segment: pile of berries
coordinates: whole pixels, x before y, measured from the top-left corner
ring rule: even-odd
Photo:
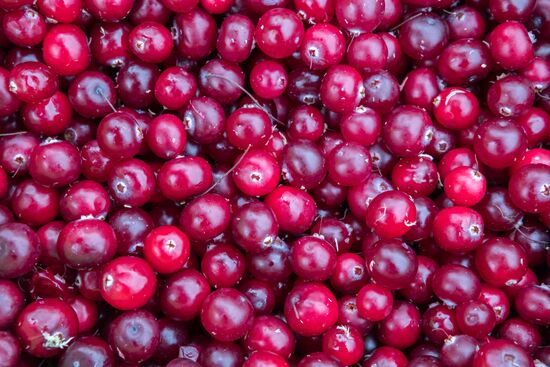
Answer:
[[[0,0],[0,366],[5,367],[502,367],[550,367],[550,0]]]

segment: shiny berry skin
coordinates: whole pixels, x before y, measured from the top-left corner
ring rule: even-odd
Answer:
[[[245,272],[245,257],[235,246],[223,244],[218,244],[206,251],[201,261],[201,270],[211,285],[216,288],[231,287],[237,284],[242,278]]]
[[[108,339],[111,348],[116,351],[118,357],[127,362],[140,362],[148,359],[153,355],[160,341],[160,327],[154,315],[144,310],[126,311],[113,320],[109,328]]]
[[[443,90],[433,101],[433,109],[435,117],[440,124],[449,129],[456,130],[461,130],[474,125],[477,121],[479,113],[479,103],[475,95],[471,92],[463,88],[455,87],[450,87]]]
[[[26,352],[36,357],[45,358],[56,356],[69,346],[72,340],[77,336],[78,330],[78,320],[76,314],[70,306],[60,300],[51,298],[47,298],[28,304],[21,312],[18,317],[17,322],[16,333],[20,340],[23,348]]]
[[[205,192],[213,183],[212,169],[206,160],[200,157],[192,157],[188,156],[173,159],[166,162],[157,173],[157,184],[162,194],[167,198],[174,201],[182,201],[191,197]]]
[[[23,47],[30,47],[35,46],[41,43],[46,33],[46,23],[42,14],[31,8],[25,8],[21,9],[15,10],[6,13],[3,17],[2,22],[3,32],[6,38],[14,44]]]
[[[283,65],[279,62],[268,60],[257,61],[250,72],[250,76],[249,77],[252,90],[261,98],[270,99],[276,98],[282,95],[285,91],[288,84],[288,75]]]
[[[4,224],[0,226],[0,240],[2,252],[0,259],[0,276],[3,278],[15,278],[27,274],[37,263],[40,253],[40,246],[38,238],[35,232],[28,225],[13,222]]]
[[[545,326],[550,325],[550,309],[548,306],[548,301],[550,298],[550,292],[547,286],[543,284],[539,286],[534,285],[525,287],[518,292],[515,298],[515,307],[520,317],[525,320],[532,323]]]
[[[367,179],[371,172],[371,157],[366,148],[356,143],[345,143],[334,149],[327,158],[327,167],[328,175],[332,182],[338,185],[345,186],[353,186]]]
[[[3,68],[0,68],[0,117],[8,116],[12,114],[18,110],[21,104],[21,102],[15,95],[10,92],[9,83],[9,71]]]
[[[81,149],[82,173],[87,179],[93,180],[99,182],[103,182],[107,181],[109,172],[112,166],[113,161],[99,146],[97,140],[92,140],[85,144]]]
[[[47,187],[59,187],[64,186],[74,181],[80,176],[81,170],[81,164],[79,152],[73,145],[64,141],[56,141],[43,144],[34,149],[29,161],[29,172],[35,181]]]
[[[116,22],[120,21],[124,18],[129,14],[132,7],[133,3],[132,1],[122,0],[84,0],[87,9],[95,18],[104,22]]]
[[[393,296],[390,290],[383,286],[376,284],[367,284],[360,289],[357,295],[357,309],[360,316],[370,321],[381,321],[389,315],[393,306]]]
[[[149,125],[146,136],[146,142],[151,151],[160,158],[167,159],[173,158],[183,152],[186,142],[186,133],[185,128],[181,120],[175,116],[170,114],[165,114],[157,117],[152,120]]]
[[[149,201],[154,193],[155,187],[155,178],[151,168],[147,163],[137,159],[129,159],[129,160],[118,162],[113,165],[108,177],[108,186],[109,192],[116,203],[129,206],[136,207],[143,205]]]
[[[483,198],[485,196],[487,183],[483,174],[475,169],[468,167],[458,167],[448,174],[444,181],[444,187],[445,193],[449,199],[453,201],[456,205],[471,206],[480,202]]]
[[[135,117],[128,113],[124,112],[113,112],[104,117],[98,125],[97,134],[97,141],[100,148],[109,156],[114,159],[119,160],[131,158],[139,152],[144,138],[143,128]]]
[[[91,365],[105,366],[114,365],[115,361],[113,353],[107,343],[101,338],[94,336],[84,336],[79,338],[72,343],[63,354],[59,362],[59,367],[70,367],[76,364],[80,364],[84,366]]]
[[[416,215],[416,210],[412,199],[406,194],[400,191],[395,190],[391,190],[380,193],[370,203],[367,209],[366,216],[366,222],[369,227],[373,229],[376,234],[383,238],[391,238],[403,236],[415,223]]]
[[[401,158],[393,168],[391,176],[392,181],[399,190],[416,198],[420,196],[426,196],[431,194],[436,188],[438,180],[437,168],[430,156],[420,156],[418,157],[409,157]]]
[[[64,24],[60,24],[54,26],[48,30],[43,42],[43,55],[45,63],[51,67],[53,71],[60,75],[75,75],[80,73],[88,67],[91,61],[91,55],[86,36],[84,32],[75,25]]]
[[[150,63],[160,63],[169,57],[173,48],[173,44],[172,35],[168,29],[161,24],[151,21],[138,24],[129,34],[129,43],[131,51],[142,61]]]
[[[324,334],[322,339],[323,351],[345,365],[352,365],[359,362],[363,354],[364,350],[363,340],[362,336],[358,330],[352,326],[342,325],[333,326]]]
[[[459,86],[465,84],[471,84],[479,81],[485,78],[491,70],[491,64],[492,62],[488,46],[480,40],[472,39],[460,39],[448,45],[443,51],[437,61],[437,70],[440,77],[449,84]]]
[[[57,75],[47,66],[39,62],[34,62],[30,61],[18,64],[10,71],[9,84],[9,91],[17,96],[21,101],[29,103],[35,103],[52,96],[57,90],[59,85]]]
[[[312,142],[305,140],[300,140],[287,143],[280,155],[281,169],[282,177],[292,186],[303,189],[310,189],[315,187],[321,183],[326,176],[327,168],[327,162],[321,150]],[[358,167],[358,170],[365,167],[363,166]]]
[[[386,116],[382,132],[382,136],[388,148],[396,155],[403,157],[415,156],[425,150],[433,137],[432,122],[428,114],[423,110],[414,106],[404,105],[394,109]]]
[[[111,226],[102,220],[96,219],[83,219],[68,223],[60,233],[57,243],[57,249],[61,260],[69,267],[80,270],[87,269],[105,264],[115,256],[117,245],[115,234]]]
[[[243,62],[249,57],[252,50],[255,25],[247,16],[239,14],[233,14],[224,19],[220,27],[216,45],[216,49],[223,59],[232,62]]]
[[[220,103],[226,105],[236,102],[243,92],[245,76],[243,71],[238,64],[226,61],[222,59],[213,59],[209,61],[200,69],[198,77],[199,89],[205,95],[214,98]]]
[[[107,303],[119,310],[129,310],[139,308],[145,305],[151,299],[155,292],[156,286],[156,277],[152,268],[146,261],[136,257],[130,256],[122,256],[113,260],[106,264],[102,271],[101,278],[101,294]]]
[[[331,276],[336,264],[336,249],[325,240],[312,236],[304,236],[294,242],[291,248],[290,255],[290,260],[293,270],[300,277],[312,281],[322,281],[326,280]]]
[[[528,262],[525,252],[519,244],[509,239],[496,237],[489,239],[476,250],[475,257],[475,263],[477,271],[481,278],[489,284],[496,286],[510,285],[519,282],[527,270]]]
[[[280,229],[283,231],[295,234],[303,233],[312,225],[316,210],[316,206],[312,197],[307,193],[301,190],[287,186],[279,186],[266,197],[264,202],[270,207],[278,221]]]
[[[15,187],[10,200],[10,205],[15,216],[20,221],[30,226],[43,225],[54,219],[59,213],[59,194],[55,189],[42,186],[32,180],[24,180]]]
[[[213,292],[207,296],[202,305],[200,315],[201,323],[210,335],[217,340],[224,341],[231,341],[236,340],[244,336],[248,331],[252,325],[253,319],[253,308],[250,302],[243,293],[231,288],[223,288]]]
[[[338,305],[335,297],[327,287],[319,283],[312,282],[297,285],[291,290],[285,300],[284,311],[285,317],[290,328],[297,334],[305,336],[314,336],[321,335],[337,322],[338,316]]]
[[[444,250],[449,252],[458,253],[466,253],[476,248],[483,241],[484,223],[480,214],[472,209],[464,207],[451,207],[442,209],[434,218],[433,227],[433,234],[436,244]]]
[[[457,323],[462,333],[480,339],[484,338],[491,332],[495,325],[495,315],[492,309],[484,303],[479,301],[470,301],[458,305],[456,309],[456,317]]]
[[[226,134],[228,139],[231,144],[239,149],[244,150],[248,147],[260,147],[266,144],[271,134],[272,128],[271,122],[267,113],[260,108],[254,107],[243,107],[236,110],[227,117],[226,122]]]
[[[161,291],[160,297],[160,305],[162,310],[166,315],[175,320],[180,320],[184,321],[191,320],[199,315],[203,301],[210,293],[210,287],[206,278],[196,270],[192,269],[182,269],[170,276]]]
[[[144,255],[150,265],[159,273],[172,273],[182,268],[185,263],[188,259],[190,254],[190,245],[189,240],[185,234],[177,228],[173,226],[161,226],[152,230],[145,239],[144,246]]]
[[[382,21],[382,15],[384,11],[384,1],[378,0],[368,4],[358,0],[344,0],[342,1],[336,1],[335,14],[339,25],[353,35],[372,32]]]
[[[0,280],[0,289],[2,292],[0,298],[0,326],[3,329],[9,328],[14,322],[17,316],[23,308],[25,304],[24,294],[15,283],[5,279]]]
[[[411,18],[400,27],[399,32],[399,39],[404,53],[411,58],[415,60],[430,60],[435,58],[439,55],[446,45],[448,41],[448,29],[446,24],[440,17],[433,13],[420,13]]]
[[[511,367],[520,365],[527,367],[534,367],[535,365],[529,354],[523,349],[510,341],[504,340],[491,340],[488,343],[481,345],[474,357],[472,367]]]
[[[373,145],[381,134],[382,122],[378,113],[372,109],[367,107],[358,107],[352,112],[343,115],[340,121],[340,127],[343,138],[347,141],[357,143],[367,147]]]
[[[21,114],[23,119],[23,123],[28,130],[36,134],[51,136],[60,135],[64,130],[70,126],[73,115],[72,105],[66,95],[58,91],[50,97],[42,100],[36,103],[28,103],[22,106]]]
[[[496,26],[488,36],[489,47],[492,57],[499,66],[506,70],[513,70],[520,69],[528,65],[534,56],[533,47],[528,33],[524,25],[515,21],[507,21]]]
[[[298,49],[304,35],[304,27],[301,21],[293,11],[283,8],[276,8],[268,11],[261,16],[256,26],[254,37],[259,48],[267,55],[273,58],[285,58],[291,55]]]
[[[515,170],[512,174],[508,186],[508,191],[511,201],[520,209],[526,212],[531,213],[545,212],[549,210],[550,206],[550,195],[549,191],[550,186],[548,180],[550,177],[550,166],[542,164],[529,164]]]
[[[233,214],[231,228],[234,241],[245,250],[250,253],[258,253],[270,247],[277,236],[279,226],[274,214],[271,209],[265,203],[259,202],[251,202],[237,209]]]
[[[211,15],[204,11],[199,6],[187,12],[177,14],[174,18],[174,27],[177,33],[176,46],[180,54],[185,55],[186,58],[193,60],[199,60],[207,56],[215,49],[217,34],[217,27],[215,19]]]
[[[421,328],[420,324],[421,320],[421,315],[417,308],[408,302],[396,301],[390,315],[379,323],[378,334],[379,340],[385,345],[396,348],[403,349],[411,346],[419,339],[421,332]]]
[[[259,350],[277,354],[284,358],[288,358],[293,353],[295,345],[295,336],[285,322],[274,316],[261,316],[255,318],[253,323],[248,333],[245,337],[243,343],[246,350],[250,352]]]
[[[480,280],[474,272],[460,265],[444,265],[436,271],[432,280],[432,285],[433,291],[437,297],[443,301],[447,305],[452,306],[471,300],[476,300],[480,292]]]
[[[516,118],[523,114],[529,108],[533,106],[535,94],[528,83],[526,79],[518,76],[508,76],[497,80],[489,89],[487,93],[487,106],[494,115],[512,118]]]
[[[314,25],[306,30],[302,42],[300,50],[302,60],[311,70],[323,70],[339,63],[342,59],[345,53],[345,39],[341,31],[336,27],[330,24],[324,23]]]
[[[197,89],[197,83],[194,77],[184,69],[180,67],[171,67],[164,70],[159,76],[155,83],[154,94],[158,102],[167,108],[172,110],[176,110],[184,107],[194,96]]]
[[[230,208],[228,202],[221,195],[209,193],[197,198],[187,204],[182,211],[179,222],[180,226],[190,239],[195,241],[199,240],[206,241],[211,239],[220,234],[230,226]]]
[[[320,97],[322,102],[329,110],[340,113],[345,112],[351,112],[359,105],[360,101],[364,95],[364,88],[361,76],[353,67],[339,64],[330,68],[324,76],[320,88]]]
[[[71,23],[75,21],[78,17],[82,9],[83,5],[83,0],[41,0],[37,2],[38,8],[42,14],[49,18],[53,19],[61,23]]]
[[[397,239],[387,240],[382,239],[376,242],[371,249],[370,247],[365,254],[365,263],[369,273],[374,283],[388,288],[391,290],[399,289],[408,286],[413,279],[417,271],[418,263],[416,256],[413,250],[406,244]]]

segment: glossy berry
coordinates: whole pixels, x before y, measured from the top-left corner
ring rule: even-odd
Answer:
[[[383,238],[392,238],[402,236],[415,224],[416,214],[416,210],[412,199],[407,195],[400,191],[394,190],[390,190],[381,193],[371,201],[367,209],[366,216],[366,222],[369,227],[373,229],[376,234]]]
[[[254,37],[259,48],[267,55],[274,58],[284,58],[289,56],[298,49],[302,40],[304,33],[304,26],[296,14],[292,10],[281,8],[276,8],[268,11],[260,18],[257,24]]]
[[[236,290],[231,288],[223,288],[210,294],[203,302],[200,315],[201,323],[210,335],[216,339],[222,341],[232,341],[240,338],[245,335],[252,325],[253,317],[253,309],[251,303],[243,294]]]
[[[482,200],[485,195],[486,189],[486,180],[482,173],[470,167],[459,167],[449,173],[445,179],[444,184],[445,193],[449,199],[453,201],[456,205],[471,206],[476,204]]]
[[[143,251],[148,263],[158,272],[163,273],[172,273],[182,268],[185,263],[189,258],[190,252],[190,245],[189,240],[185,234],[177,228],[173,226],[160,226],[150,231],[145,239]]]
[[[129,310],[139,308],[145,305],[151,298],[154,294],[156,287],[156,278],[152,268],[146,261],[136,257],[130,256],[123,256],[115,259],[110,262],[103,268],[101,276],[101,294],[105,301],[114,307],[121,310]]]

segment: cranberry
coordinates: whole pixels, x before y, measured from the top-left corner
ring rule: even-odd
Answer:
[[[327,166],[328,165],[321,151],[316,145],[311,142],[305,141],[297,141],[293,142],[289,142],[284,148],[280,155],[282,177],[294,187],[309,189],[313,188],[320,184],[326,176]]]
[[[236,367],[241,366],[244,361],[243,353],[241,349],[237,344],[230,342],[226,342],[212,341],[202,350],[199,359],[202,365],[206,365],[214,367]]]
[[[197,198],[190,202],[182,211],[179,224],[191,240],[199,240],[206,241],[211,239],[220,234],[230,226],[230,207],[226,200],[221,195],[210,193]]]
[[[489,48],[492,56],[496,63],[504,69],[509,70],[521,69],[529,64],[534,56],[533,47],[528,33],[524,25],[515,21],[507,21],[496,26],[488,36]]]
[[[383,238],[392,238],[402,236],[415,224],[416,210],[413,202],[411,198],[403,192],[395,190],[391,190],[380,193],[370,203],[367,209],[366,216],[366,222],[369,227],[373,229],[376,234]]]
[[[154,86],[154,94],[157,101],[168,109],[175,110],[185,107],[194,95],[197,89],[197,84],[195,78],[183,68],[175,66],[164,70],[158,77]]]
[[[487,104],[491,112],[496,115],[514,118],[518,117],[528,110],[527,109],[533,106],[535,96],[533,91],[530,86],[524,78],[515,76],[508,76],[496,81],[489,89],[487,93]]]
[[[415,253],[409,246],[397,239],[387,240],[382,239],[375,243],[372,248],[368,249],[365,255],[366,266],[373,281],[378,284],[387,287],[392,290],[406,287],[414,277],[416,273],[418,265],[417,259]]]
[[[133,206],[137,207],[143,205],[149,201],[154,193],[155,187],[155,178],[151,168],[147,163],[137,159],[130,159],[128,160],[115,163],[112,167],[108,177],[108,189],[115,202],[122,205]]]
[[[67,348],[59,362],[59,367],[67,367],[74,366],[75,363],[80,364],[84,366],[89,365],[114,365],[114,356],[108,344],[101,338],[94,336],[84,336],[79,338]]]
[[[393,296],[388,288],[375,284],[367,284],[360,289],[357,295],[357,307],[359,315],[370,321],[380,321],[387,317],[390,314],[393,307]]]
[[[462,367],[471,366],[475,355],[479,347],[479,342],[474,338],[467,335],[454,335],[456,336],[451,336],[445,340],[441,350],[441,360],[446,366],[453,367]]]
[[[10,72],[4,68],[0,68],[0,101],[2,102],[0,105],[0,117],[8,116],[12,114],[18,110],[21,104],[21,102],[14,94],[10,92],[9,82],[9,78]]]
[[[59,213],[59,194],[54,188],[47,188],[38,184],[31,180],[25,180],[15,186],[11,196],[10,202],[11,208],[15,216],[22,222],[31,226],[38,225],[43,225],[54,219]]]
[[[390,113],[386,118],[382,132],[383,139],[390,150],[395,154],[402,157],[415,156],[425,150],[433,137],[432,122],[428,114],[423,110],[417,107],[405,105],[394,109]]]
[[[515,308],[523,320],[537,324],[546,326],[550,324],[550,310],[548,306],[548,301],[550,298],[550,291],[547,286],[543,285],[539,286],[528,286],[520,290],[519,291],[515,298]]]
[[[313,281],[322,281],[328,279],[331,275],[336,263],[336,250],[327,242],[321,239],[311,236],[306,236],[297,240],[292,246],[290,254],[290,259],[294,272],[299,276],[305,279]]]
[[[387,346],[382,346],[375,349],[373,353],[367,358],[363,364],[363,367],[376,367],[382,364],[388,364],[389,366],[402,367],[408,366],[408,360],[406,356],[400,350],[393,347]]]
[[[117,253],[123,255],[141,255],[143,249],[145,238],[154,226],[154,222],[150,215],[143,210],[138,208],[122,208],[112,214],[109,220],[109,224],[112,226],[116,236],[118,245],[117,248]]]
[[[17,316],[23,308],[25,304],[24,295],[15,283],[5,279],[0,281],[0,289],[2,292],[0,298],[1,301],[0,306],[0,326],[2,329],[6,329],[13,325]]]
[[[110,326],[109,331],[108,340],[111,348],[117,352],[117,356],[128,362],[140,362],[146,360],[152,356],[159,343],[160,337],[160,328],[158,322],[150,312],[143,310],[137,310],[135,311],[128,311],[115,318]]]
[[[485,366],[491,367],[496,366],[510,367],[518,364],[527,367],[533,367],[534,363],[532,359],[524,349],[509,341],[505,340],[493,340],[481,346],[475,355],[472,366],[478,367]]]
[[[437,63],[437,70],[440,77],[445,81],[452,85],[472,84],[485,78],[491,70],[491,65],[490,52],[488,46],[479,40],[473,39],[460,39],[448,45],[443,51],[439,57]]]
[[[448,41],[448,28],[444,21],[434,13],[421,13],[412,16],[399,28],[400,42],[404,53],[413,59],[418,60],[432,60],[442,52]]]
[[[250,352],[259,351],[265,351],[274,353],[280,355],[281,357],[288,358],[294,350],[294,343],[295,345],[294,335],[288,326],[284,322],[277,318],[272,316],[261,316],[254,319],[254,321],[248,333],[244,339],[244,348]]]
[[[345,253],[337,257],[336,264],[330,280],[331,285],[338,291],[347,294],[357,293],[366,282],[368,279],[368,273],[366,268],[364,259],[358,255],[350,253]]]
[[[279,224],[281,230],[291,233],[302,233],[310,227],[314,218],[316,207],[313,198],[308,194],[298,189],[286,186],[280,186],[274,190],[265,198],[265,202],[272,210]]]
[[[25,351],[34,356],[44,358],[52,357],[59,354],[62,350],[67,348],[73,339],[77,336],[78,330],[78,320],[76,315],[72,308],[67,304],[57,299],[47,298],[28,304],[21,312],[18,317],[17,322],[16,333]]]
[[[104,117],[99,124],[97,130],[97,141],[100,148],[110,157],[118,160],[131,158],[139,152],[144,138],[143,128],[135,117],[128,113],[124,112],[113,112]]]
[[[40,246],[38,238],[35,232],[25,224],[12,222],[0,225],[0,247],[1,251],[0,262],[0,275],[4,278],[15,278],[27,274],[37,263],[40,253]]]
[[[101,295],[109,304],[118,309],[123,310],[128,310],[138,308],[144,306],[151,298],[154,294],[156,286],[156,278],[152,268],[148,263],[139,258],[131,256],[123,256],[115,259],[106,264],[102,271],[101,278]]]
[[[91,55],[86,36],[82,30],[76,26],[71,24],[59,24],[49,29],[47,32],[43,42],[43,55],[45,63],[51,67],[56,74],[65,75],[75,75],[80,73],[88,67],[91,61]]]
[[[80,176],[81,168],[80,156],[78,151],[72,144],[62,141],[55,141],[50,143],[46,143],[35,148],[29,160],[29,172],[35,181],[45,186],[57,187],[64,186],[74,181]]]
[[[433,234],[435,241],[443,250],[456,253],[465,253],[471,251],[481,244],[483,239],[484,227],[483,219],[479,213],[469,208],[461,207],[445,208],[438,212],[435,217],[433,223]]]
[[[219,244],[212,248],[207,250],[202,259],[201,264],[201,270],[212,286],[217,288],[226,287],[232,287],[240,281],[245,272],[245,258],[243,254],[233,246],[229,245]]]
[[[299,335],[308,336],[313,336],[320,335],[326,331],[335,324],[338,318],[338,308],[335,296],[332,293],[327,287],[319,283],[312,282],[296,285],[289,293],[285,300],[284,311],[285,317],[291,329]]]
[[[239,14],[233,14],[224,19],[221,25],[216,45],[216,49],[222,57],[224,59],[231,62],[243,62],[249,57],[252,50],[254,33],[254,23],[246,16]]]
[[[99,219],[82,219],[67,224],[60,233],[57,243],[57,248],[61,261],[71,267],[77,269],[84,269],[105,264],[115,255],[117,247],[115,234],[110,225]]]
[[[288,75],[283,65],[279,62],[268,60],[263,60],[256,63],[250,71],[250,84],[253,91],[262,98],[271,99],[281,96],[285,91],[288,84]]]
[[[467,301],[476,299],[480,292],[480,280],[474,272],[460,265],[444,265],[435,272],[432,281],[432,288],[437,297],[447,304],[453,306]]]
[[[210,54],[216,48],[217,28],[215,20],[212,16],[199,7],[195,7],[187,12],[177,14],[174,18],[174,26],[176,33],[176,47],[180,54],[186,58],[193,60],[199,60]]]
[[[259,202],[252,202],[241,207],[235,212],[232,221],[232,233],[234,241],[249,253],[258,253],[270,247],[276,238],[278,231],[278,223],[271,209],[266,204]]]
[[[384,1],[378,0],[369,4],[356,0],[345,0],[336,2],[335,12],[338,24],[352,34],[368,33],[373,31],[381,22],[384,9]]]
[[[274,58],[284,58],[289,56],[298,49],[304,35],[304,26],[296,14],[290,10],[282,8],[274,8],[264,13],[257,23],[254,37],[259,48],[267,55]]]
[[[529,213],[546,212],[549,208],[548,194],[547,190],[549,187],[547,181],[548,176],[550,173],[550,166],[541,164],[528,164],[514,171],[510,178],[508,190],[512,203],[522,210]]]
[[[416,307],[409,303],[401,301],[397,301],[388,317],[381,321],[378,326],[378,339],[385,345],[397,348],[406,348],[411,346],[417,341],[420,336],[421,330],[420,321],[421,323],[421,317],[420,313]]]
[[[329,110],[340,113],[345,112],[350,112],[358,106],[365,93],[361,77],[359,73],[353,67],[344,65],[335,65],[329,69],[323,78],[320,88],[320,97],[322,102]]]
[[[511,318],[502,325],[499,331],[499,336],[504,339],[511,341],[519,345],[530,353],[536,352],[540,347],[542,341],[540,332],[536,326],[527,322],[526,322],[519,318]]]
[[[200,316],[201,322],[205,329],[216,339],[222,341],[232,341],[240,338],[244,336],[252,326],[253,310],[251,303],[243,294],[236,290],[231,288],[223,288],[214,292],[207,296],[202,305]]]
[[[486,180],[482,173],[469,167],[458,167],[448,174],[444,181],[445,195],[457,205],[471,206],[480,202],[486,194]]]
[[[161,308],[166,315],[176,320],[181,320],[185,321],[190,320],[199,315],[201,308],[203,302],[210,292],[209,283],[203,275],[194,269],[183,269],[175,273],[168,278],[166,283],[161,292],[160,297]]]
[[[429,157],[420,156],[418,157],[410,157],[402,158],[393,168],[391,177],[393,182],[398,189],[414,197],[430,195],[435,189],[437,185],[437,167]]]

